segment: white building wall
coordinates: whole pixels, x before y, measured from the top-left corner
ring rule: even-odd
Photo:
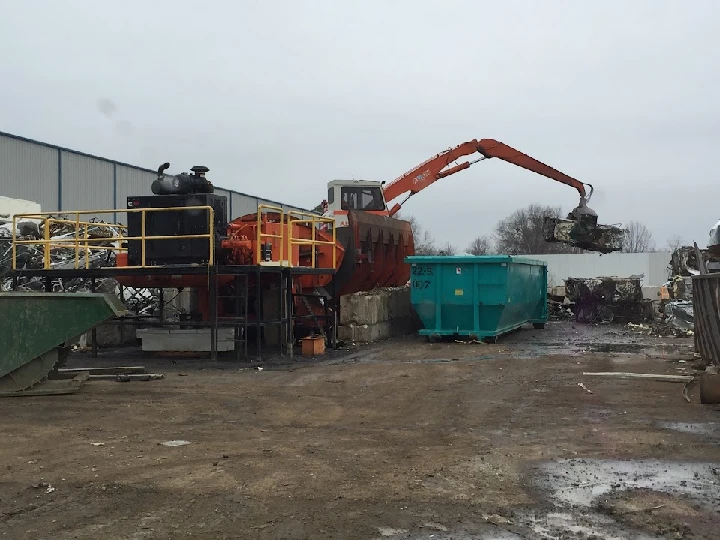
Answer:
[[[11,222],[14,215],[19,214],[37,213],[41,212],[41,205],[35,202],[22,199],[16,199],[3,196],[0,196],[0,224],[6,221]]]
[[[561,286],[566,278],[627,277],[634,275],[643,275],[642,286],[661,286],[668,280],[668,267],[671,256],[671,252],[658,252],[656,253],[612,253],[603,255],[595,253],[569,254],[531,255],[527,257],[546,262],[548,267],[548,286]]]

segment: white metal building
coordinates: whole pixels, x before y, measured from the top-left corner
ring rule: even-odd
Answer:
[[[656,287],[661,286],[668,280],[668,268],[671,258],[671,252],[656,252],[652,253],[613,253],[602,255],[597,253],[530,255],[526,257],[547,262],[548,271],[548,286],[562,286],[565,279],[572,278],[620,277],[626,278],[635,275],[643,275],[642,286],[649,287]]]
[[[0,196],[32,201],[40,204],[43,212],[58,212],[74,210],[93,210],[125,208],[127,196],[152,195],[151,184],[157,175],[156,171],[36,141],[15,135],[0,132]],[[258,204],[273,204],[286,210],[308,210],[215,186],[215,194],[227,196],[229,219],[256,212]],[[111,218],[106,215],[101,218],[108,222]],[[118,216],[112,216],[112,221],[117,221]]]

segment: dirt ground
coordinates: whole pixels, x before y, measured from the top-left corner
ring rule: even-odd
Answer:
[[[165,538],[340,539],[689,538],[718,538],[720,523],[720,408],[699,404],[696,387],[690,387],[691,404],[682,397],[683,384],[584,377],[583,371],[625,371],[672,374],[692,372],[692,339],[651,338],[611,326],[583,326],[557,321],[543,330],[523,329],[493,344],[429,343],[414,337],[332,352],[319,359],[267,362],[261,370],[231,362],[212,364],[197,360],[73,354],[72,366],[139,364],[166,375],[162,381],[144,382],[89,381],[77,395],[0,400],[0,534],[2,538],[158,539]],[[160,444],[173,439],[190,442],[180,447]]]

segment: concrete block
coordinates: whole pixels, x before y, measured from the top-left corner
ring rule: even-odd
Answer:
[[[411,309],[409,287],[398,288],[378,289],[373,291],[357,293],[341,297],[340,306],[340,324],[372,325],[403,317],[409,316]]]
[[[372,324],[362,324],[364,325],[354,324],[344,325],[338,327],[338,336],[340,340],[364,343],[368,343],[392,337],[391,330],[391,322],[387,321],[382,323]]]
[[[410,287],[403,287],[392,289],[388,305],[388,320],[403,318],[410,316],[412,309],[410,297]]]
[[[211,333],[210,328],[184,329],[148,328],[136,330],[137,337],[142,340],[142,351],[200,352],[211,352]],[[230,328],[219,328],[217,332],[217,348],[218,352],[234,350],[234,330]]]
[[[363,343],[368,343],[400,336],[407,335],[413,332],[414,328],[412,319],[408,317],[385,321],[374,324],[354,324],[342,325],[338,327],[338,339],[345,341],[349,341]]]
[[[118,347],[132,345],[136,344],[137,338],[136,333],[137,325],[128,323],[113,322],[107,324],[99,325],[96,329],[97,346],[101,348],[108,347]],[[92,345],[92,332],[87,332],[85,336],[85,342],[88,346]]]
[[[374,324],[381,321],[382,317],[380,313],[381,303],[377,294],[363,293],[341,296],[341,324],[348,324],[354,323],[358,324]]]
[[[555,297],[565,297],[566,295],[566,291],[565,286],[554,286],[549,289],[549,295]]]
[[[659,301],[660,299],[661,286],[643,286],[642,288],[643,298],[647,300]]]

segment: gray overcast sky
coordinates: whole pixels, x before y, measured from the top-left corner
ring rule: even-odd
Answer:
[[[708,231],[720,216],[717,166],[712,160],[720,144],[720,35],[720,3],[713,1],[486,1],[479,0],[131,1],[121,2],[0,0],[0,130],[151,168],[169,160],[172,173],[205,163],[215,184],[309,208],[323,200],[327,181],[336,178],[390,180],[440,151],[473,138],[496,138],[596,187],[592,205],[603,223],[622,223],[635,219],[648,225],[660,245],[673,233],[705,245]],[[490,232],[499,219],[530,203],[561,205],[566,212],[578,203],[575,190],[498,160],[489,160],[438,182],[408,201],[403,213],[415,215],[441,241],[450,240],[463,249],[474,236]],[[97,107],[99,100],[110,100],[112,108]]]

